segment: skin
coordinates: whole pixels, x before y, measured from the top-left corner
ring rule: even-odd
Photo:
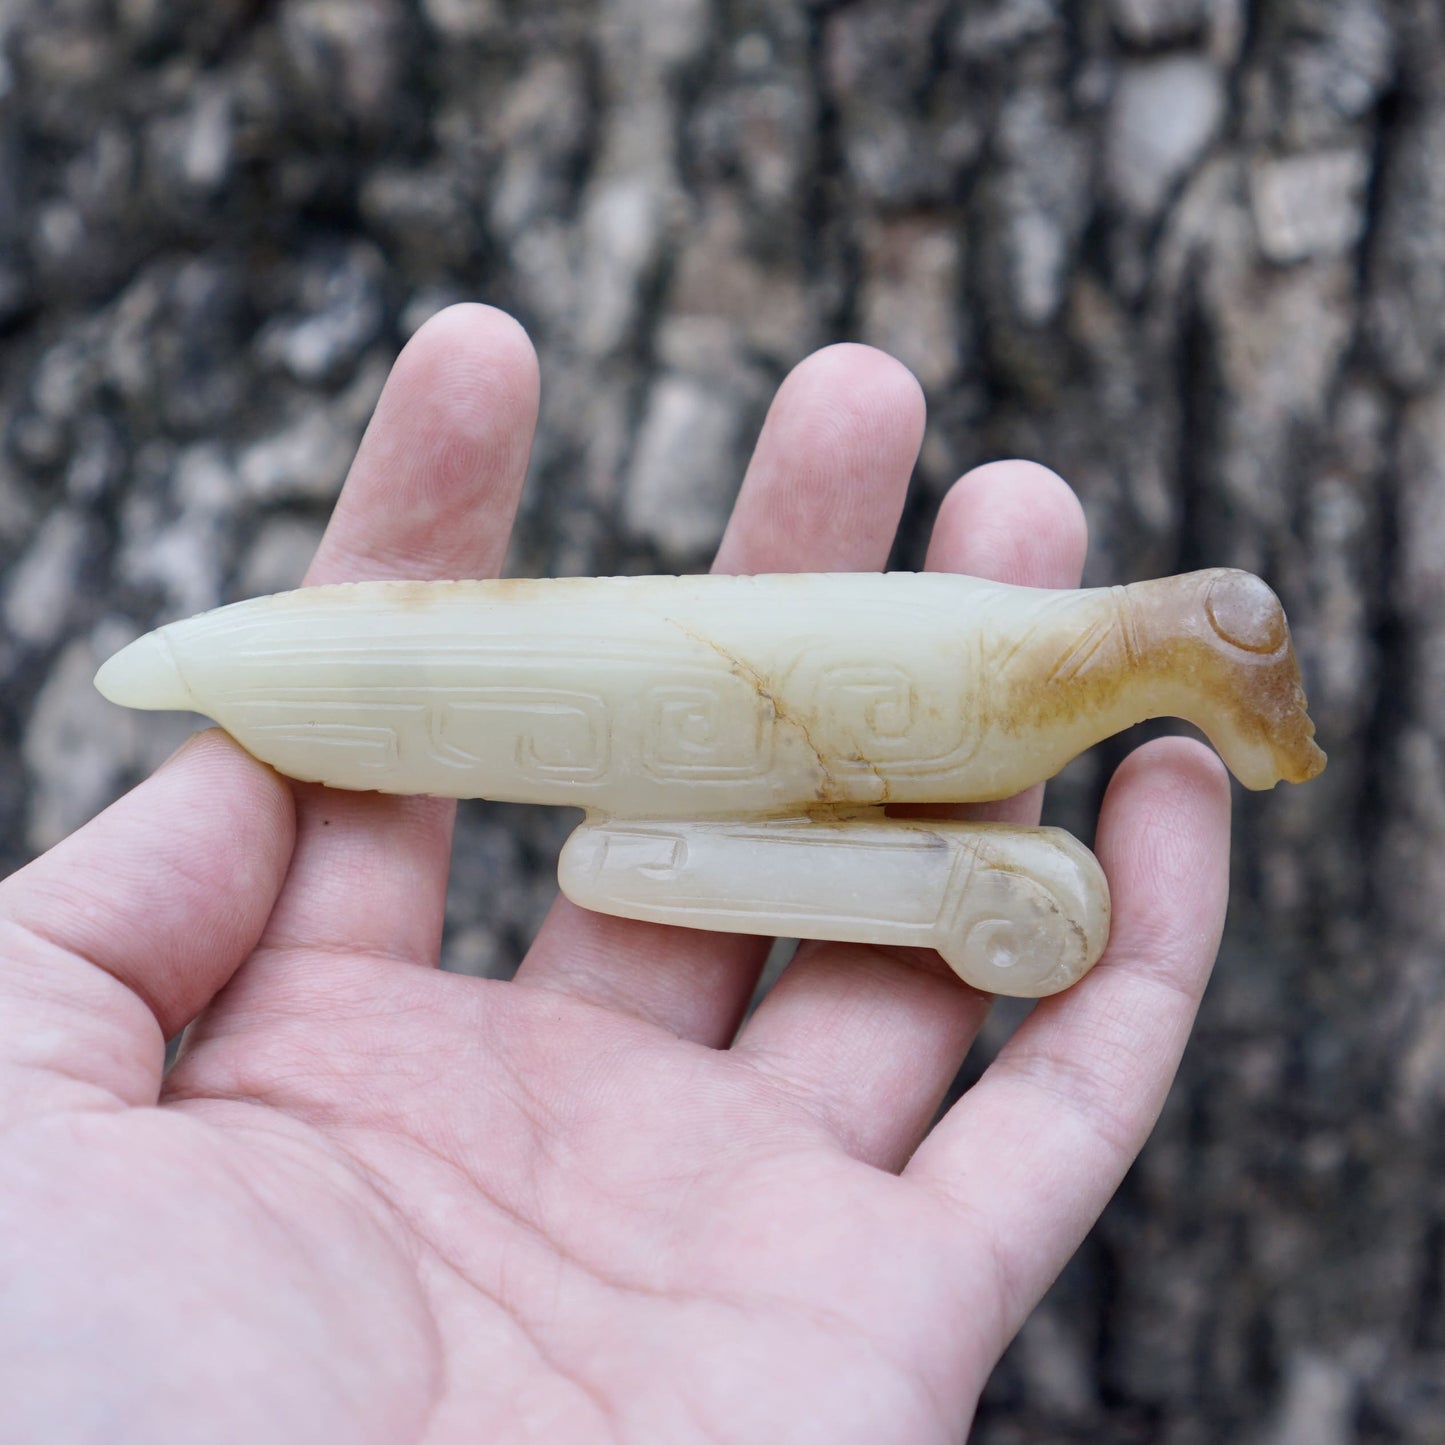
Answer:
[[[201,735],[136,790],[0,890],[0,1442],[549,1442],[958,1442],[994,1362],[1109,1199],[1159,1114],[1214,957],[1225,907],[1229,795],[1222,767],[1201,745],[1169,740],[1136,751],[1112,780],[1097,832],[1116,907],[1109,953],[1075,989],[1040,1003],[973,1090],[932,1123],[988,1005],[927,955],[837,944],[808,945],[744,1025],[764,944],[593,916],[559,901],[513,983],[457,978],[437,971],[452,805],[289,785],[216,732]],[[456,307],[424,326],[397,362],[307,581],[493,575],[501,567],[536,417],[537,362],[517,324],[485,307]],[[920,388],[896,361],[846,345],[813,355],[787,378],[770,412],[715,565],[722,571],[874,569],[884,565],[924,426]],[[927,565],[1033,585],[1076,586],[1086,543],[1081,510],[1065,483],[1040,467],[1012,461],[976,469],[953,487],[938,516]],[[1035,820],[1033,794],[979,812]],[[186,1027],[181,1059],[164,1073],[164,1040]]]

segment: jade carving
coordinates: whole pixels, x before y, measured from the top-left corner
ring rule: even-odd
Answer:
[[[1322,768],[1282,607],[1267,585],[1246,573],[1219,569],[1121,587],[1055,593],[944,574],[868,574],[355,584],[308,589],[241,603],[159,628],[103,665],[96,684],[114,703],[206,713],[260,759],[292,777],[346,788],[571,805],[589,812],[561,856],[560,884],[575,901],[600,911],[703,928],[934,947],[966,981],[989,991],[1036,997],[1068,986],[1097,959],[1108,936],[1108,888],[1093,855],[1060,831],[890,817],[884,806],[1002,799],[1052,775],[1091,744],[1149,717],[1178,716],[1199,726],[1247,788],[1311,779]]]

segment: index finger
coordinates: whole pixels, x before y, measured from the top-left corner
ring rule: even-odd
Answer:
[[[539,385],[537,358],[521,325],[500,311],[481,305],[458,305],[444,310],[419,329],[395,363],[305,582],[309,585],[388,578],[429,580],[495,576],[502,567],[527,465],[537,416]],[[340,952],[429,964],[438,962],[455,805],[449,800],[333,790],[297,784],[297,843],[288,878],[247,977],[283,989],[297,959],[307,974],[312,956]]]

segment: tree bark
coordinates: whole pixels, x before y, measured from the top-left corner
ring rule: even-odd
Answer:
[[[154,622],[296,582],[390,362],[409,331],[448,300],[484,298],[519,315],[541,351],[545,414],[511,565],[518,573],[696,569],[716,541],[769,394],[793,362],[829,340],[862,339],[895,352],[925,384],[932,418],[895,563],[920,566],[931,513],[956,474],[983,459],[1022,454],[1052,465],[1080,491],[1092,528],[1089,582],[1122,581],[1210,564],[1261,571],[1287,602],[1330,770],[1311,787],[1238,798],[1231,930],[1182,1074],[1156,1135],[1114,1205],[997,1372],[974,1433],[978,1442],[1440,1442],[1445,1418],[1445,481],[1445,24],[1437,0],[432,0],[18,0],[0,9],[0,493],[3,864],[12,867],[82,822],[174,745],[177,729],[115,714],[89,690],[99,658]],[[545,908],[564,820],[522,809],[464,810],[447,947],[452,967],[504,974]],[[1108,772],[1132,737],[1074,765],[1053,789],[1052,818],[1086,837]]]

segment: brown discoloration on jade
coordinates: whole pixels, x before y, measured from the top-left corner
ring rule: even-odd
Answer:
[[[1326,760],[1315,741],[1300,672],[1282,605],[1269,587],[1255,576],[1229,569],[1212,569],[1084,595],[1010,659],[1007,685],[995,703],[995,723],[1004,733],[1068,736],[1072,753],[1147,717],[1177,716],[1200,727],[1247,787],[1268,788],[1278,781],[1303,782],[1317,776]]]

